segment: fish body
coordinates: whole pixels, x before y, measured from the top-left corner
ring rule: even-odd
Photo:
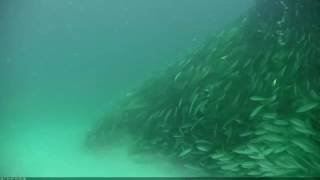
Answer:
[[[311,110],[317,107],[319,104],[314,102],[310,102],[312,103],[308,103],[300,107],[295,111],[298,113],[303,113]]]

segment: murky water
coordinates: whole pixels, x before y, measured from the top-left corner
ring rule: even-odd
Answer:
[[[1,119],[0,130],[0,176],[188,176],[193,174],[187,174],[164,159],[151,157],[145,163],[137,162],[135,158],[128,155],[126,144],[110,147],[109,151],[103,153],[87,152],[83,146],[84,138],[87,132],[103,115],[119,99],[141,82],[150,77],[156,75],[159,70],[165,69],[167,65],[183,56],[191,49],[197,46],[209,35],[221,29],[232,22],[250,7],[251,1],[237,3],[221,0],[203,0],[199,2],[188,0],[183,2],[167,0],[163,1],[152,1],[142,0],[136,1],[122,0],[104,1],[100,0],[88,1],[59,1],[43,0],[17,1],[13,0],[0,3],[1,7],[0,25],[5,28],[0,29],[0,76]]]

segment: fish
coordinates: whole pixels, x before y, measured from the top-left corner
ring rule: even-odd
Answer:
[[[235,120],[233,118],[229,118],[224,124],[222,127],[223,130],[227,130],[227,126],[231,125],[229,124],[231,123]]]
[[[235,61],[230,67],[230,69],[233,69],[238,65],[239,61]]]
[[[190,123],[186,123],[184,124],[179,128],[185,129],[188,128],[190,128],[192,127],[192,124]]]
[[[203,112],[208,101],[208,100],[209,99],[205,100],[199,103],[197,107],[195,108],[194,113],[195,114],[199,112],[199,111],[202,112]]]
[[[204,120],[204,117],[203,116],[199,118],[195,121],[197,122],[194,122],[191,128],[191,130],[197,126],[200,122]]]
[[[319,149],[314,146],[313,144],[308,141],[301,139],[292,139],[291,142],[297,146],[305,152],[312,154],[316,154],[319,153]]]
[[[266,124],[262,127],[268,131],[278,133],[285,133],[286,131],[286,130],[277,126],[269,124]]]
[[[165,109],[161,110],[159,110],[158,113],[158,118],[160,118],[164,115],[165,111]]]
[[[178,72],[180,73],[177,73],[174,79],[174,81],[177,81],[180,76],[182,72]]]
[[[177,117],[178,113],[178,107],[176,107],[174,112],[174,116]]]
[[[306,124],[303,120],[296,118],[293,118],[289,119],[289,122],[294,125],[300,127],[305,127],[306,125]]]
[[[227,155],[226,153],[226,155],[220,158],[219,157],[219,161],[229,161],[233,159],[235,157],[231,155]]]
[[[211,142],[207,140],[198,139],[194,142],[196,143],[196,148],[201,151],[206,152],[210,151],[211,149],[212,144]]]
[[[265,113],[261,116],[265,119],[276,119],[277,117],[277,113]]]
[[[213,143],[207,140],[196,140],[195,143],[198,144],[207,144],[211,145]]]
[[[289,169],[296,169],[298,168],[295,161],[289,158],[285,158],[285,160],[283,159],[275,159],[274,162],[275,164],[282,168]]]
[[[257,170],[253,171],[251,171],[246,174],[249,176],[261,176],[261,172]]]
[[[297,108],[296,112],[299,113],[303,113],[311,110],[315,108],[320,104],[315,102],[311,102],[309,103],[308,103],[298,108]]]
[[[191,113],[193,108],[194,104],[196,101],[199,95],[200,94],[196,94],[193,98],[190,106],[189,113]]]
[[[205,61],[209,61],[211,59],[214,54],[216,50],[216,48],[215,48],[211,51],[210,52],[208,56],[207,56]]]
[[[254,134],[257,135],[261,135],[269,133],[264,129],[259,129],[255,131]]]
[[[284,75],[287,69],[287,66],[285,66],[281,71],[280,73],[281,77],[284,77]]]
[[[232,103],[233,105],[237,105],[239,101],[241,94],[239,93],[234,99]]]
[[[261,153],[263,156],[267,156],[273,153],[274,149],[273,148],[269,148],[267,149],[263,149],[265,150],[261,151]]]
[[[199,167],[191,164],[184,164],[183,166],[188,169],[193,170],[201,170],[203,169]]]
[[[242,133],[238,136],[242,137],[246,137],[252,135],[254,133],[251,131],[246,132]]]
[[[295,126],[294,129],[299,132],[310,135],[316,135],[316,133],[310,129],[306,128],[308,127],[303,127]]]
[[[293,72],[291,73],[296,73],[300,66],[301,60],[300,59],[300,55],[298,51],[296,54],[296,60],[293,66]]]
[[[224,56],[219,59],[223,60],[227,59],[227,57],[229,56]]]
[[[264,160],[259,160],[258,162],[257,160],[257,165],[263,168],[264,169],[268,169],[268,170],[273,168],[274,166],[274,164],[268,161]]]
[[[286,120],[277,119],[273,121],[273,124],[281,126],[285,126],[289,124],[290,123]]]
[[[240,164],[240,166],[246,169],[250,169],[255,168],[257,164],[255,162],[251,161],[246,161],[248,162],[244,162]]]
[[[248,60],[243,66],[243,68],[245,68],[249,65],[252,60],[252,59],[253,58],[249,59]]]
[[[170,116],[172,112],[171,108],[168,112],[167,110],[166,116],[165,114],[164,120],[165,122],[169,122],[167,121]]]
[[[228,142],[232,135],[232,126],[230,126],[225,132],[224,134],[227,136],[227,142]]]
[[[249,98],[251,99],[249,100],[256,101],[266,101],[270,99],[268,98],[257,96],[253,96]]]
[[[201,144],[203,145],[197,145],[196,148],[201,151],[203,152],[207,152],[211,150],[211,147],[207,145]]]
[[[311,85],[309,80],[306,81],[307,90],[310,91],[310,87]]]
[[[219,152],[209,155],[210,158],[216,160],[221,158],[225,156],[225,154],[221,152]]]
[[[299,14],[298,7],[295,11],[295,15],[297,18]]]
[[[230,81],[229,83],[228,81],[228,85],[227,83],[225,87],[224,86],[224,91],[228,91],[230,88],[232,84],[232,81]]]
[[[313,89],[311,90],[310,91],[311,96],[315,99],[320,100],[320,97]]]
[[[248,155],[254,153],[253,151],[248,148],[244,146],[240,146],[242,147],[239,147],[233,150],[233,152],[238,153],[236,154]]]
[[[253,110],[255,111],[252,111],[251,115],[250,113],[250,118],[252,118],[256,116],[264,107],[264,105],[262,105],[258,106],[258,107]]]
[[[181,109],[181,107],[183,100],[181,97],[178,104],[178,108]]]
[[[184,131],[181,127],[178,129],[180,134],[183,136],[185,135]]]
[[[205,67],[204,69],[203,67],[202,74],[202,78],[206,78],[210,72],[209,68]]]
[[[260,136],[251,140],[254,143],[267,142],[265,141],[274,142],[279,142],[283,143],[287,141],[288,140],[283,137],[283,136],[272,134],[263,134],[265,135],[260,135]]]
[[[192,150],[191,148],[186,148],[188,149],[184,149],[178,156],[180,158],[185,156],[189,154]]]
[[[285,152],[288,148],[288,146],[284,145],[277,145],[279,146],[274,146],[273,149],[273,153],[277,154],[280,153]]]
[[[239,124],[243,124],[243,121],[239,119],[236,119],[235,122],[237,122]]]
[[[265,159],[265,155],[264,157],[263,155],[259,153],[254,153],[256,154],[247,155],[252,159],[257,160],[261,160]]]
[[[239,165],[238,163],[234,163],[230,162],[232,163],[226,165],[222,165],[221,168],[222,170],[226,170],[226,171],[234,169],[240,166]]]
[[[252,153],[259,153],[260,151],[257,147],[251,144],[248,144],[247,146],[249,150],[251,150]]]
[[[275,86],[277,85],[277,79],[274,79],[272,85]]]
[[[290,59],[294,53],[294,49],[293,51],[292,49],[288,55],[288,59]]]
[[[284,137],[279,135],[271,134],[265,134],[267,135],[263,135],[262,138],[268,141],[273,142],[284,142],[288,140]]]
[[[214,133],[214,137],[216,137],[218,129],[218,123],[215,124]]]
[[[185,136],[182,134],[174,134],[173,137],[176,138],[183,138]]]

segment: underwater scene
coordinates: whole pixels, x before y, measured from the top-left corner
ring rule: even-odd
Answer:
[[[10,0],[0,1],[0,176],[41,177],[313,177],[320,177],[320,0],[312,0],[154,0]]]

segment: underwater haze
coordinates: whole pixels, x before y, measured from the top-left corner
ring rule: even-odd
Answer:
[[[86,150],[83,145],[85,135],[112,107],[119,100],[144,81],[159,74],[171,64],[182,59],[195,48],[202,44],[208,37],[222,30],[242,16],[252,6],[252,0],[149,0],[14,0],[0,1],[0,140],[0,176],[196,176],[197,174],[185,173],[167,162],[162,158],[158,158],[138,161],[127,154],[126,143],[110,147],[108,152],[93,153]]]

